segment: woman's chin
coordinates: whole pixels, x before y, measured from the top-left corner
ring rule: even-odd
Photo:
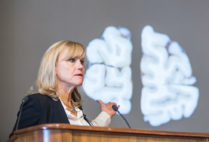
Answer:
[[[79,82],[75,85],[77,86],[81,86],[83,82],[84,81],[80,82]]]

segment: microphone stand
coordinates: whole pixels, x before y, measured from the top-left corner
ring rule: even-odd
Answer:
[[[131,128],[131,127],[126,118],[122,115],[118,109],[119,108],[115,105],[112,106],[113,110],[114,110],[120,115],[125,122],[128,127]]]

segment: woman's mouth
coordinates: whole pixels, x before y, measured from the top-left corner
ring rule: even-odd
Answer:
[[[75,74],[75,76],[83,76],[83,74]]]

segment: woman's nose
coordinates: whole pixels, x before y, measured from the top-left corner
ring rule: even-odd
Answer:
[[[84,66],[82,62],[83,61],[78,60],[77,65],[78,69],[83,70]]]

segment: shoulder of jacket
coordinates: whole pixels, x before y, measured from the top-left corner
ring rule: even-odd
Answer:
[[[47,100],[54,100],[52,98],[47,95],[45,95],[38,93],[34,93],[36,94],[32,94],[28,95],[28,98],[31,99],[37,99],[42,101]]]

